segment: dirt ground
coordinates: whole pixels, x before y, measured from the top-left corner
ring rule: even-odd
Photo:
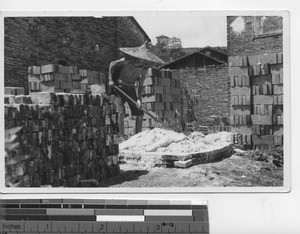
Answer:
[[[103,186],[116,187],[228,187],[226,186],[238,187],[283,186],[283,169],[277,167],[270,163],[250,160],[251,159],[236,155],[232,155],[231,157],[218,162],[197,165],[184,169],[178,168],[146,167],[142,164],[137,162],[130,162],[120,165],[121,173],[118,177],[112,179],[106,184]]]

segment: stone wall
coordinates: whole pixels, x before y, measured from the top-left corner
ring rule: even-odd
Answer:
[[[240,55],[238,56],[247,55],[253,55],[257,54],[266,53],[282,52],[283,46],[283,37],[282,35],[283,21],[282,17],[276,16],[261,17],[247,16],[228,16],[227,19],[227,43],[228,55],[231,56]]]
[[[192,68],[180,69],[180,79],[187,89],[194,101],[195,105],[195,116],[197,120],[199,120],[204,117],[215,115],[224,117],[229,115],[230,99],[230,94],[229,90],[230,88],[228,74],[228,69],[226,65],[221,65],[219,66],[215,66],[203,68]],[[185,114],[187,106],[185,102],[184,110]]]
[[[42,65],[52,63],[67,65],[73,65],[78,67],[107,73],[109,64],[113,60],[117,59],[120,55],[118,51],[118,47],[135,46],[140,46],[145,40],[144,36],[129,17],[104,17],[100,18],[86,17],[7,17],[4,19],[5,27],[5,49],[4,53],[5,65],[5,86],[21,87],[25,87],[26,92],[28,91],[27,76],[27,67],[33,65]]]

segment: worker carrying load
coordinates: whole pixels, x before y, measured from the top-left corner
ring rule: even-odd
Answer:
[[[137,133],[141,132],[142,128],[142,123],[144,112],[141,107],[142,103],[141,101],[143,89],[143,83],[145,79],[148,68],[152,66],[157,63],[161,64],[165,63],[150,51],[149,52],[147,40],[144,44],[139,47],[119,48],[119,50],[123,52],[125,56],[118,60],[114,61],[110,63],[108,80],[109,78],[109,87],[112,92],[116,95],[115,103],[117,108],[118,114],[118,123],[120,140],[123,141],[125,138],[124,134],[125,102],[127,102],[131,110],[132,115],[136,116],[136,121],[135,128]]]

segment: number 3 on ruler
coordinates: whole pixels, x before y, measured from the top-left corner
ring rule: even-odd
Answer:
[[[161,230],[160,225],[156,225],[156,230]]]

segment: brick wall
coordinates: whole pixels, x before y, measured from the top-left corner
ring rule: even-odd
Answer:
[[[227,66],[223,65],[219,65],[221,66],[216,66],[204,68],[194,68],[180,69],[180,78],[184,85],[186,85],[189,92],[194,99],[195,97],[195,116],[197,120],[203,117],[207,117],[212,115],[225,116],[229,115],[229,100],[230,96],[229,89],[230,88],[229,84],[228,71]],[[185,103],[184,109],[187,108]]]
[[[283,26],[282,17],[277,16],[267,17],[261,17],[245,16],[241,17],[237,16],[228,16],[227,19],[227,30],[228,54],[229,56],[242,55],[252,55],[254,54],[280,52],[282,51],[283,44],[282,29]],[[272,35],[274,36],[267,36]]]
[[[105,17],[101,18],[85,17],[8,17],[4,19],[5,25],[5,86],[24,86],[27,91],[27,67],[31,65],[41,65],[63,61],[70,65],[78,66],[78,68],[83,68],[107,73],[109,64],[113,60],[117,59],[119,55],[118,47],[123,46],[140,46],[144,41],[144,36],[128,17]]]

